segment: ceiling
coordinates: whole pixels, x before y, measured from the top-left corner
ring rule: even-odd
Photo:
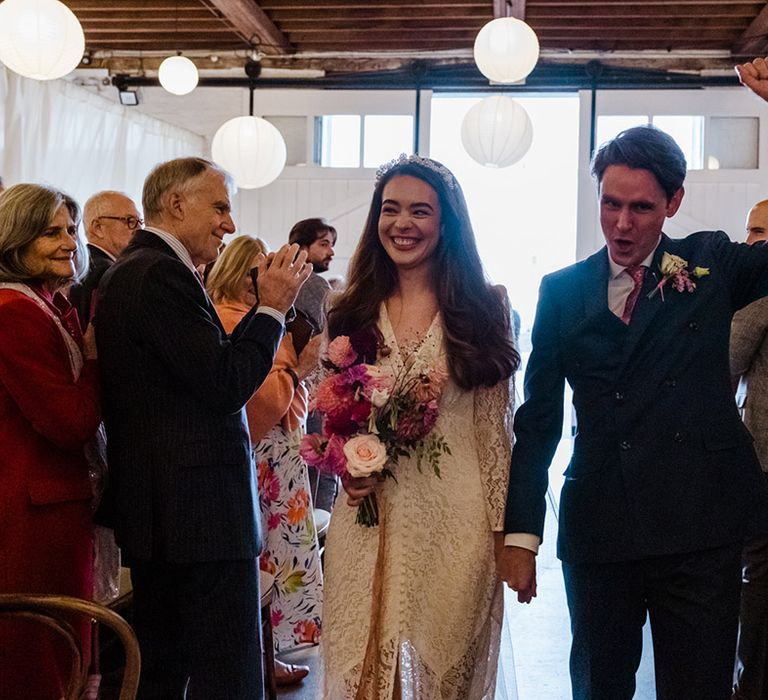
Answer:
[[[454,71],[468,80],[479,77],[472,61],[471,47],[479,28],[496,16],[515,16],[526,20],[538,35],[542,51],[538,72],[557,65],[581,65],[597,60],[604,66],[686,72],[729,70],[738,56],[752,57],[768,51],[768,10],[764,1],[744,0],[645,0],[641,2],[569,0],[64,0],[82,22],[91,66],[107,68],[111,74],[125,73],[133,77],[153,76],[161,59],[177,50],[193,58],[200,68],[218,71],[214,75],[245,78],[241,69],[251,49],[262,55],[263,80],[313,79],[338,84],[346,80],[384,80],[398,72],[427,85]]]

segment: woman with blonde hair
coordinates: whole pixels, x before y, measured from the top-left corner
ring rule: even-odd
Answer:
[[[318,366],[320,337],[316,336],[297,354],[290,331],[281,341],[271,373],[246,406],[255,463],[257,467],[264,547],[260,561],[261,569],[275,576],[271,610],[275,651],[284,652],[301,645],[319,643],[322,596],[322,576],[306,464],[297,451],[307,412],[307,390],[302,381]],[[212,268],[207,281],[207,289],[226,331],[230,332],[258,300],[251,273],[261,255],[266,254],[266,245],[259,239],[242,234],[229,243]],[[277,685],[290,685],[298,682],[309,672],[307,667],[275,661]]]

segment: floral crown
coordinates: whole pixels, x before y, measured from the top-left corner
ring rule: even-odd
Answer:
[[[453,190],[456,186],[456,181],[452,173],[444,166],[431,159],[414,154],[408,155],[402,152],[398,157],[382,165],[377,169],[376,176],[376,182],[380,181],[392,170],[397,167],[409,164],[417,165],[431,170],[439,175],[449,189]]]

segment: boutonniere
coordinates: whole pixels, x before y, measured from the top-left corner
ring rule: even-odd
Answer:
[[[710,274],[709,268],[695,266],[692,271],[689,271],[687,261],[681,257],[664,252],[662,258],[660,265],[660,269],[662,277],[658,284],[654,287],[648,295],[649,299],[654,297],[657,292],[661,294],[662,301],[664,301],[664,295],[663,288],[668,281],[677,292],[692,292],[696,289],[696,284],[692,278],[700,279]]]

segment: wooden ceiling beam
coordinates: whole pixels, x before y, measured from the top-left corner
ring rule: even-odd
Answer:
[[[350,10],[359,8],[364,9],[371,6],[371,0],[261,0],[260,5],[264,11],[270,12],[288,9],[306,11],[324,11],[330,9]],[[377,8],[391,10],[402,7],[415,6],[433,8],[440,11],[464,7],[484,8],[490,15],[490,8],[488,0],[465,1],[439,0],[425,0],[421,3],[417,0],[388,0],[375,3]]]
[[[621,3],[615,6],[607,8],[592,6],[561,8],[528,5],[528,22],[534,24],[537,19],[547,17],[580,19],[587,21],[602,18],[625,18],[629,26],[636,19],[651,17],[662,19],[676,17],[685,17],[695,21],[699,18],[710,17],[735,17],[744,18],[750,21],[755,17],[755,12],[749,8],[733,8],[727,9],[703,7],[694,13],[690,8],[682,7],[659,8],[655,6]]]
[[[731,48],[732,54],[740,56],[764,56],[768,50],[768,5],[766,5],[754,19],[741,35],[734,43]]]
[[[277,27],[261,7],[253,0],[205,0],[219,12],[247,42],[258,45],[265,54],[282,53],[291,53],[294,49],[286,37]]]
[[[318,13],[299,10],[292,8],[271,12],[272,19],[281,26],[287,21],[312,21],[317,18],[324,19],[359,21],[363,20],[396,19],[442,19],[449,21],[461,22],[468,19],[489,20],[493,18],[489,6],[468,8],[447,8],[439,13],[433,8],[426,7],[422,5],[417,5],[410,7],[401,7],[389,10],[378,6],[371,6],[346,10],[336,9],[324,10]]]

